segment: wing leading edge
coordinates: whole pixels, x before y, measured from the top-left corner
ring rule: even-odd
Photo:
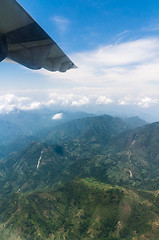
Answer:
[[[65,72],[70,69],[77,68],[75,65],[60,48],[54,41],[34,20],[19,4],[16,0],[0,0],[0,61],[4,60],[6,57],[31,69],[39,69],[44,68],[50,71],[56,71]]]

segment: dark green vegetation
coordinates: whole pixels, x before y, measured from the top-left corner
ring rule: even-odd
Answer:
[[[104,170],[102,165],[100,169],[96,164],[96,160],[101,161],[105,157],[104,153],[111,139],[127,129],[127,125],[121,119],[107,116],[100,116],[102,117],[87,118],[73,121],[52,129],[46,134],[41,137],[42,142],[33,142],[21,151],[10,156],[6,161],[1,164],[1,192],[8,193],[11,191],[28,190],[42,189],[47,186],[51,186],[54,184],[64,183],[72,180],[76,178],[78,179],[82,177],[97,177],[97,175],[102,176],[100,172]]]
[[[18,152],[14,152],[6,159],[1,160],[0,165],[0,226],[1,232],[0,239],[74,239],[99,239],[118,240],[159,239],[159,198],[158,194],[159,184],[159,123],[150,124],[134,129],[132,128],[145,124],[140,119],[136,118],[125,121],[108,116],[100,116],[71,121],[58,126],[49,128],[36,135],[36,138],[30,139],[29,145],[26,146]]]
[[[79,179],[87,177],[94,177],[100,181],[111,184],[116,184],[122,186],[129,186],[154,190],[158,189],[158,182],[159,134],[159,123],[149,124],[137,129],[129,130],[126,124],[120,119],[107,116],[96,117],[76,120],[52,129],[46,135],[42,135],[41,142],[33,141],[29,145],[19,152],[11,155],[7,160],[2,162],[1,167],[1,180],[0,184],[1,188],[1,193],[10,193],[10,191],[18,191],[19,189],[25,191],[47,188],[53,185],[58,185],[75,179]]]
[[[0,224],[1,234],[1,239],[66,239],[97,239],[101,240],[106,239],[110,240],[125,239],[148,239],[158,239],[159,235],[158,217],[159,209],[157,202],[158,194],[145,192],[134,190],[127,190],[121,187],[106,185],[91,179],[86,178],[79,181],[75,181],[66,184],[58,188],[58,189],[47,192],[42,192],[20,193],[14,194],[9,197],[5,201],[1,201],[2,210],[0,215],[1,225]]]

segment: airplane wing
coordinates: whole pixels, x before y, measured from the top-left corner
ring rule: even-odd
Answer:
[[[69,59],[66,55],[54,41],[40,26],[21,6],[16,0],[0,0],[0,61],[3,61],[6,57],[31,69],[39,69],[44,68],[50,71],[57,71],[64,72],[72,68],[76,68],[75,64]]]

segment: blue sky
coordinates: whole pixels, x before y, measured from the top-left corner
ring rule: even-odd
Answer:
[[[159,1],[155,0],[104,0],[106,1],[98,0],[53,0],[17,0],[57,43],[63,50],[74,62],[78,66],[78,70],[71,70],[64,74],[60,73],[52,73],[44,70],[36,71],[32,71],[17,64],[9,63],[4,62],[0,64],[1,77],[0,100],[0,111],[11,110],[17,107],[23,109],[32,109],[45,106],[60,109],[72,109],[90,111],[102,111],[107,113],[130,114],[139,114],[148,119],[159,120],[159,114],[157,110],[159,106]]]

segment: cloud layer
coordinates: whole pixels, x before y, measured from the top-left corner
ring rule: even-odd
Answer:
[[[159,74],[159,39],[155,38],[151,38],[149,39],[142,39],[130,42],[123,43],[114,45],[105,46],[101,46],[100,48],[93,51],[85,52],[72,55],[72,60],[78,65],[78,69],[69,71],[64,74],[57,73],[53,74],[42,70],[41,73],[47,75],[54,81],[57,79],[67,88],[67,85],[73,87],[77,86],[82,88],[84,87],[88,88],[105,89],[105,94],[113,98],[116,96],[122,97],[120,96],[129,97],[136,99],[136,97],[153,97],[158,98]]]
[[[12,94],[5,94],[0,96],[0,113],[8,113],[15,110],[15,109],[24,110],[32,110],[37,109],[41,106],[40,102],[29,99],[31,98],[25,97],[17,97],[16,95]]]
[[[86,52],[78,53],[71,56],[72,60],[78,65],[78,69],[69,71],[64,74],[58,73],[59,72],[53,74],[43,70],[40,73],[49,77],[53,82],[58,81],[64,89],[61,88],[61,92],[57,91],[59,95],[57,97],[53,96],[53,101],[61,102],[62,105],[67,104],[80,106],[92,103],[93,99],[96,105],[116,103],[118,105],[136,105],[145,108],[147,108],[158,103],[159,101],[159,38],[147,38],[134,41],[111,45],[106,46],[102,46],[95,50]]]
[[[121,108],[125,106],[133,106],[142,109],[147,109],[159,105],[159,38],[147,38],[134,41],[105,46],[101,46],[96,50],[73,54],[70,58],[76,63],[79,69],[67,71],[63,74],[57,72],[53,73],[40,69],[39,74],[44,75],[46,80],[54,86],[58,84],[58,87],[51,89],[38,91],[40,96],[35,99],[32,97],[19,97],[12,94],[0,95],[0,112],[11,111],[16,108],[26,110],[36,109],[42,107],[52,107],[67,108],[80,109],[92,106],[95,108],[107,106],[117,106]],[[56,21],[59,26],[62,19],[56,17]]]

